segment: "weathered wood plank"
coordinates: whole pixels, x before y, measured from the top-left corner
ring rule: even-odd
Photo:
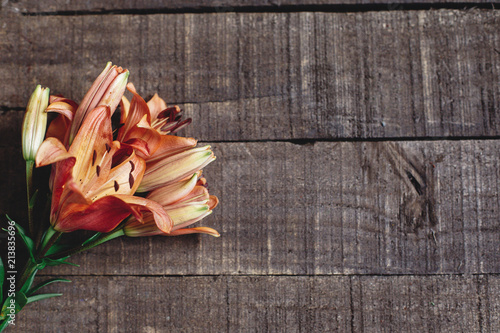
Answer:
[[[6,9],[19,11],[25,13],[51,13],[79,11],[88,12],[86,11],[95,12],[129,10],[186,10],[205,11],[212,10],[224,12],[244,9],[249,10],[256,6],[260,10],[291,9],[296,6],[326,6],[331,5],[335,6],[344,5],[383,5],[382,9],[388,10],[401,9],[405,5],[415,4],[436,3],[436,0],[318,0],[219,0],[215,1],[203,0],[171,0],[167,1],[157,0],[138,1],[134,0],[115,0],[103,2],[98,0],[74,1],[47,1],[42,4],[38,1],[34,0],[26,0],[21,3],[13,2],[15,3],[5,5]],[[439,4],[469,3],[473,4],[488,3],[492,1],[482,0],[440,0]]]
[[[344,13],[234,13],[155,15],[72,16],[8,17],[0,27],[0,104],[6,108],[23,106],[36,83],[49,85],[53,91],[80,100],[93,79],[109,59],[131,69],[131,79],[142,94],[150,95],[157,91],[170,102],[178,102],[195,121],[188,133],[207,141],[238,140],[420,137],[439,136],[496,136],[500,134],[500,56],[500,11],[488,10],[453,11],[454,10]]]
[[[12,332],[164,332],[168,331],[183,332],[413,332],[497,332],[500,328],[500,318],[495,310],[500,307],[500,279],[498,275],[482,275],[478,276],[426,276],[306,277],[229,277],[225,276],[213,277],[73,277],[74,283],[47,287],[51,291],[62,291],[65,296],[29,305],[20,315]],[[38,323],[34,331],[33,323]]]
[[[307,145],[284,143],[218,143],[213,145],[217,160],[206,169],[210,190],[221,198],[221,204],[203,223],[221,231],[222,237],[218,239],[207,236],[191,236],[168,238],[118,239],[72,259],[83,267],[59,267],[49,271],[59,274],[258,274],[389,274],[500,273],[500,204],[499,187],[500,169],[498,165],[500,140],[481,141],[377,142],[345,142],[339,143],[319,142]],[[23,181],[22,167],[17,170],[18,176],[4,179],[5,189],[14,188]],[[2,210],[11,208],[13,197],[2,201]],[[16,213],[9,210],[11,217],[16,218]]]

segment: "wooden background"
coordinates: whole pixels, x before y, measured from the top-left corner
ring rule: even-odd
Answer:
[[[65,296],[26,306],[12,332],[500,332],[500,74],[500,12],[494,3],[407,1],[346,0],[148,1],[3,1],[0,13],[0,122],[1,212],[16,218],[16,210],[24,208],[23,163],[20,152],[20,131],[24,107],[36,83],[79,101],[108,60],[127,68],[139,92],[147,97],[157,92],[171,104],[179,104],[194,123],[182,133],[212,144],[218,160],[205,169],[211,192],[221,198],[221,204],[203,224],[220,230],[221,238],[194,235],[174,238],[119,239],[71,259],[82,266],[47,269],[43,274],[69,277],[73,282],[48,288]]]

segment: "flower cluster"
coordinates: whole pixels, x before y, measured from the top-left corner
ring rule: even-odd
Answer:
[[[69,232],[77,230],[89,230],[107,233],[121,225],[126,236],[175,235],[194,233],[204,233],[218,236],[217,231],[206,227],[187,228],[192,224],[207,216],[218,203],[218,199],[208,193],[201,169],[213,161],[215,157],[209,146],[198,147],[195,139],[172,135],[179,129],[190,123],[190,119],[182,120],[181,111],[177,106],[170,107],[157,95],[147,102],[138,94],[131,83],[127,84],[129,71],[109,63],[98,77],[79,105],[68,99],[53,95],[45,112],[58,112],[57,116],[48,127],[45,140],[39,147],[35,161],[37,167],[52,164],[50,187],[52,192],[50,223],[56,232]],[[120,105],[120,127],[113,130],[111,117]],[[123,95],[127,88],[133,96],[130,102]]]
[[[134,86],[128,82],[129,70],[108,63],[79,104],[60,96],[51,96],[49,89],[37,86],[29,101],[23,122],[22,139],[23,156],[26,162],[27,230],[8,216],[8,227],[3,237],[10,242],[8,256],[0,259],[0,332],[10,325],[14,325],[17,313],[29,303],[63,295],[59,293],[41,293],[39,289],[56,282],[71,282],[65,279],[53,278],[34,285],[35,275],[45,267],[72,263],[67,261],[72,255],[85,251],[117,237],[127,236],[131,237],[160,235],[171,236],[198,233],[220,236],[216,230],[206,227],[189,227],[194,223],[209,215],[219,202],[217,198],[209,193],[201,170],[216,158],[209,146],[198,147],[195,139],[173,135],[177,131],[190,123],[190,119],[183,120],[179,106],[170,107],[156,94],[147,103],[137,92]],[[16,237],[21,240],[27,250],[25,267],[17,273],[14,264]],[[33,180],[44,172],[33,172],[35,167],[51,166],[48,188]],[[113,126],[112,118],[120,105],[119,126]],[[94,231],[89,238],[89,232],[80,233],[73,238],[64,236],[78,230]],[[123,96],[127,88],[133,97],[130,101]],[[48,112],[52,112],[55,117],[48,123]],[[3,294],[4,289],[8,283],[10,292]],[[38,193],[51,192],[46,196]]]

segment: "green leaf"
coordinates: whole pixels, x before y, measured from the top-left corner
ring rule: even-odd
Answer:
[[[6,320],[4,320],[0,325],[0,332],[4,332],[3,331],[6,327],[10,325],[10,321]]]
[[[17,223],[12,220],[8,216],[6,217],[10,220],[8,221],[14,222],[14,226],[15,226],[18,232],[17,234],[19,235],[25,244],[29,252],[31,258],[33,262],[36,262],[35,259],[33,252],[35,249],[34,243],[32,239],[26,235],[26,234],[23,228]]]
[[[9,297],[8,296],[2,305],[2,306],[0,314],[0,320],[4,320],[7,316],[6,310],[11,298]]]
[[[3,286],[5,275],[5,269],[2,260],[0,256],[0,302],[3,298]]]
[[[14,310],[15,308],[14,313],[18,313],[28,302],[28,300],[26,296],[23,292],[18,291],[15,295],[15,299],[12,297],[7,297],[7,298],[3,304],[2,309],[0,315],[0,320],[5,320],[3,319],[7,318],[7,313],[10,312],[11,300],[14,299],[15,301]]]
[[[61,296],[64,294],[58,293],[50,293],[48,294],[42,294],[31,296],[27,298],[27,304],[41,300],[50,298],[55,297]]]
[[[34,208],[36,199],[38,193],[38,189],[36,189],[33,195],[30,200],[29,205],[30,208]]]
[[[28,278],[22,287],[21,286],[20,292],[22,292],[24,294],[30,289],[33,283],[35,276],[38,271],[38,269],[34,269],[33,271]]]
[[[70,257],[68,256],[63,258],[57,259],[43,258],[42,260],[44,265],[49,266],[55,266],[63,264],[79,267],[79,266],[80,265],[64,261]]]
[[[59,244],[55,244],[49,249],[45,255],[46,256],[50,256],[50,255],[58,253],[67,250],[69,247],[67,245]]]
[[[21,291],[17,291],[15,296],[16,304],[16,313],[20,311],[27,303],[28,300],[25,294]]]
[[[54,278],[45,281],[37,285],[31,289],[25,294],[28,296],[29,296],[36,292],[42,288],[52,283],[59,282],[71,282],[71,281],[67,279],[58,278]]]
[[[45,248],[48,243],[51,239],[52,237],[56,232],[51,225],[45,232],[42,239],[43,239],[41,247],[42,249]]]
[[[99,232],[95,234],[84,242],[82,243],[82,247],[98,238],[103,234]]]

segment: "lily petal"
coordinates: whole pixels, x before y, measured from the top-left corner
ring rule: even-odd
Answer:
[[[114,196],[106,196],[96,201],[89,205],[74,203],[65,206],[64,215],[59,216],[57,224],[53,226],[55,230],[63,232],[69,232],[82,229],[95,231],[104,233],[109,232],[118,226],[122,220],[134,212],[128,203]]]
[[[201,205],[205,205],[210,208],[208,204],[210,197],[208,191],[205,187],[201,186],[195,186],[190,193],[177,202],[172,203],[165,208],[169,210],[183,207],[188,206]]]
[[[112,168],[107,177],[105,182],[97,183],[88,189],[86,195],[95,200],[108,195],[124,194],[129,195],[134,194],[142,179],[146,166],[145,161],[137,156],[132,149],[132,154],[118,165]]]
[[[191,177],[192,174],[206,166],[215,159],[215,157],[209,146],[199,148],[194,148],[161,160],[148,165],[141,184],[138,189],[139,192],[144,192],[156,189],[187,177]]]
[[[148,143],[142,139],[134,138],[135,139],[131,139],[126,142],[122,143],[124,147],[127,146],[134,149],[139,153],[140,153],[141,158],[143,156],[149,156],[150,154]]]
[[[140,209],[149,211],[153,214],[154,220],[158,229],[165,233],[169,233],[172,229],[173,225],[173,222],[169,215],[167,214],[161,205],[151,200],[140,197],[128,195],[115,195],[113,196],[122,200],[131,206],[135,206]]]
[[[171,135],[161,135],[161,141],[158,148],[154,152],[151,156],[146,159],[149,162],[153,162],[184,151],[191,148],[195,147],[197,143],[197,139],[186,137],[182,137]]]
[[[164,235],[166,234],[159,229],[154,222],[153,218],[147,218],[146,216],[144,223],[142,223],[132,218],[127,221],[123,229],[125,233],[128,237],[140,237],[160,235]]]
[[[149,108],[152,119],[157,119],[159,113],[166,109],[167,105],[163,99],[159,97],[157,93],[155,93],[155,94],[147,103],[147,104]]]
[[[207,234],[211,235],[215,237],[220,237],[220,234],[215,230],[211,228],[207,227],[197,227],[193,228],[181,229],[171,231],[170,233],[165,236],[176,236],[190,234],[195,234],[199,233],[203,234]]]
[[[130,103],[128,99],[124,96],[122,96],[120,103],[120,122],[121,124],[125,124],[130,108]]]
[[[128,78],[128,71],[116,66],[113,66],[109,61],[103,71],[94,82],[75,112],[74,119],[71,126],[69,136],[69,143],[71,144],[79,129],[90,112],[100,104],[102,99],[103,104],[110,108],[110,113],[111,115],[120,101],[124,91],[126,82]]]
[[[64,140],[66,136],[66,134],[68,130],[71,125],[71,123],[68,119],[68,118],[62,115],[58,115],[55,119],[51,121],[46,133],[46,138],[53,137],[58,139],[62,142],[66,142]]]
[[[157,131],[150,127],[146,127],[144,123],[140,123],[134,127],[127,133],[125,141],[126,143],[133,142],[138,139],[147,144],[147,150],[148,154],[143,154],[143,150],[139,150],[138,152],[141,157],[146,159],[156,151],[160,147],[162,136]]]
[[[98,175],[101,167],[99,163],[108,152],[112,142],[112,133],[109,107],[105,106],[99,106],[92,111],[83,123],[70,148],[69,153],[76,157],[77,161],[73,170],[73,176],[75,180],[82,184],[97,173]]]
[[[219,201],[218,197],[217,197],[214,195],[210,195],[207,203],[210,209],[212,210],[218,205]]]
[[[125,90],[126,84],[130,73],[126,70],[120,72],[121,68],[118,69],[120,73],[112,82],[104,93],[98,105],[108,106],[111,110],[111,114],[113,114],[121,100],[121,98]]]
[[[44,166],[64,160],[68,158],[73,157],[73,155],[66,151],[66,149],[62,143],[58,139],[50,137],[44,141],[40,147],[36,156],[35,163],[36,161],[36,167]]]
[[[180,200],[189,194],[193,189],[196,185],[198,176],[195,173],[190,179],[181,181],[162,187],[151,192],[147,197],[147,198],[157,202],[163,206],[166,206]]]
[[[129,131],[139,123],[144,116],[146,116],[146,121],[150,123],[151,122],[151,118],[148,107],[146,103],[142,97],[136,93],[134,93],[128,112],[124,125],[120,128],[117,139],[122,142],[127,141],[130,137],[127,135]],[[126,85],[129,87],[131,84]]]
[[[46,107],[46,112],[55,112],[60,114],[64,116],[69,120],[71,121],[73,118],[75,110],[73,106],[68,103],[60,101],[49,104],[47,108]]]
[[[209,207],[205,204],[200,204],[198,205],[191,205],[178,208],[171,209],[167,209],[167,213],[173,221],[174,225],[173,231],[179,229],[194,223],[202,219],[212,213]]]

